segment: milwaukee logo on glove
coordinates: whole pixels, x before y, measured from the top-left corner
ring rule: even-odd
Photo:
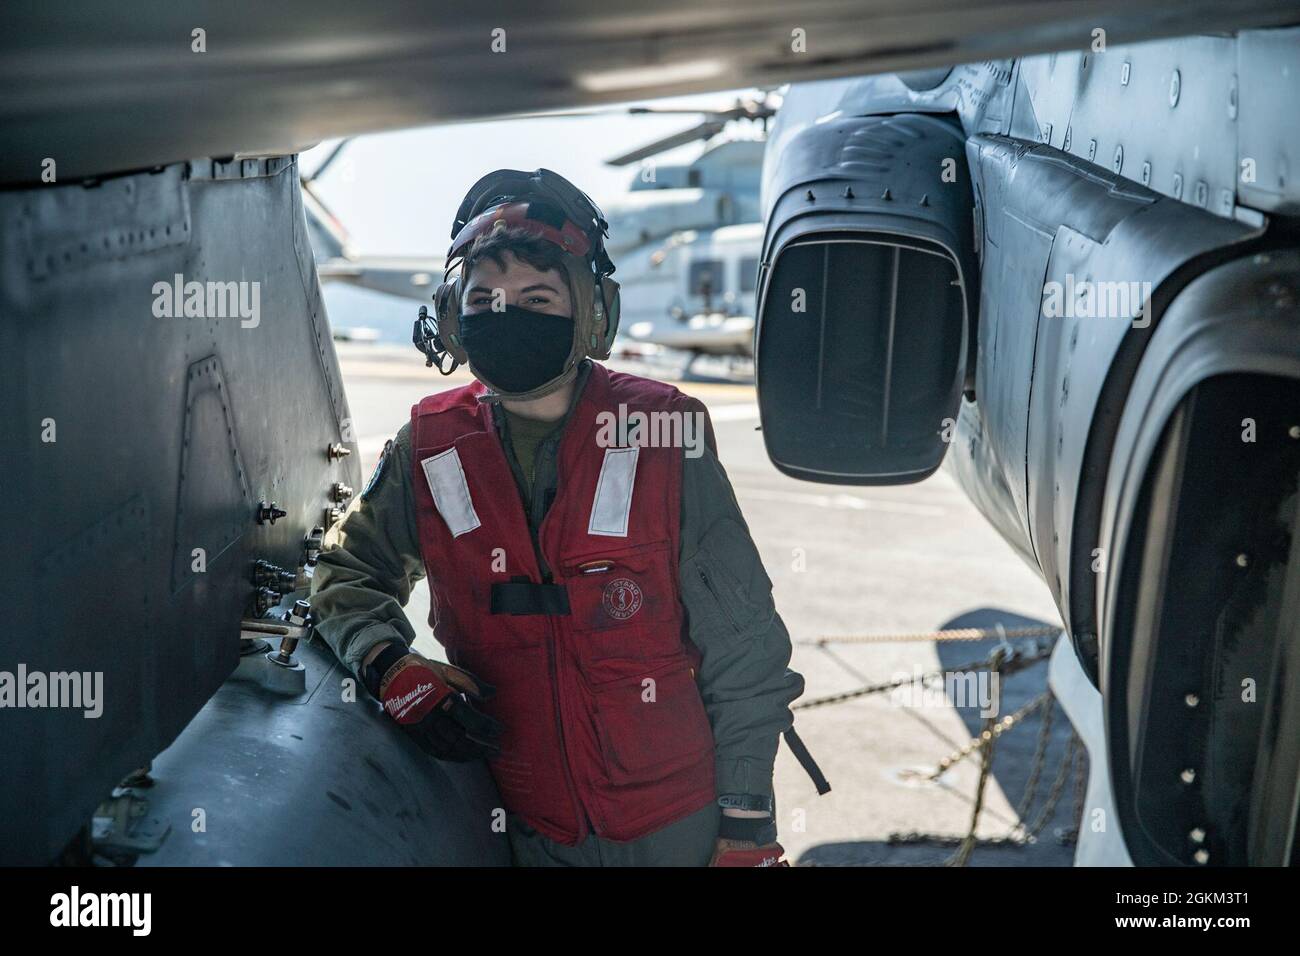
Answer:
[[[403,657],[391,667],[381,682],[381,697],[384,708],[391,718],[401,724],[415,723],[420,720],[451,694],[451,690],[424,661],[416,656]]]
[[[385,701],[385,707],[392,718],[400,722],[410,714],[412,710],[436,689],[434,683],[418,684],[415,689]]]

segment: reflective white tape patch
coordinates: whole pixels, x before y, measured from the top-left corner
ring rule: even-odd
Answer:
[[[588,533],[594,535],[626,537],[627,532],[639,450],[639,445],[629,448],[607,448],[597,484],[589,522]]]
[[[457,450],[453,447],[439,454],[423,460],[421,462],[435,505],[454,537],[467,533],[479,527],[481,522],[473,506],[466,479]]]

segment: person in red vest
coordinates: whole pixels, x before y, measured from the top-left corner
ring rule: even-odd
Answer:
[[[367,487],[329,532],[312,581],[317,629],[396,721],[439,760],[486,759],[501,796],[512,854],[519,865],[784,865],[774,820],[772,775],[779,734],[793,732],[789,704],[803,692],[803,677],[788,668],[791,640],[772,602],[771,586],[716,452],[712,428],[702,403],[661,382],[610,370],[595,360],[608,358],[618,324],[618,290],[603,243],[607,224],[591,200],[554,172],[500,170],[473,186],[456,216],[445,281],[435,296],[435,315],[416,322],[416,345],[444,371],[466,362],[477,381],[424,398],[383,454]],[[414,582],[424,576],[430,587],[433,636],[445,647],[449,665],[411,651],[415,636],[402,610]]]

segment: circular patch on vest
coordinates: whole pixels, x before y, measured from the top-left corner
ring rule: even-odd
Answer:
[[[639,585],[627,577],[612,580],[605,586],[602,597],[602,603],[606,613],[617,620],[625,620],[634,615],[641,606],[643,597]]]

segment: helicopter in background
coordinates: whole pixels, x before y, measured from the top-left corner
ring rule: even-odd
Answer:
[[[627,300],[620,332],[626,339],[618,354],[632,355],[636,344],[647,343],[660,349],[677,350],[688,354],[687,369],[701,356],[724,356],[734,368],[752,367],[754,328],[754,301],[763,228],[759,222],[677,232],[652,248],[643,246],[625,253],[631,280],[638,290],[638,298]]]
[[[752,374],[754,303],[761,236],[759,190],[763,153],[762,138],[742,138],[727,132],[739,120],[765,125],[777,110],[770,92],[757,99],[738,99],[733,106],[715,111],[650,107],[527,114],[517,119],[559,116],[703,114],[702,122],[606,161],[615,168],[640,163],[627,194],[608,206],[609,249],[616,260],[625,305],[615,354],[624,358],[658,358],[666,350],[686,356],[685,371],[701,356],[725,357],[728,366]],[[443,272],[443,257],[376,257],[359,254],[342,221],[331,212],[316,183],[348,145],[347,138],[336,145],[312,171],[301,176],[304,209],[320,279],[427,303]],[[697,141],[708,144],[702,153],[689,163],[659,164],[652,157]],[[335,326],[335,339],[357,341],[379,337],[377,329]]]
[[[705,112],[701,123],[607,160],[609,165],[620,167],[642,162],[625,196],[607,210],[609,229],[608,249],[617,262],[624,303],[617,354],[633,357],[667,349],[686,353],[686,373],[700,356],[724,356],[730,366],[751,370],[755,296],[762,231],[759,192],[767,123],[775,114],[780,101],[766,90],[760,99],[740,99],[729,109]],[[707,143],[706,149],[689,164],[645,163],[654,156],[699,139]],[[728,136],[723,131],[736,120],[759,124],[762,134],[758,139]],[[700,112],[639,107],[630,110],[631,114]]]

